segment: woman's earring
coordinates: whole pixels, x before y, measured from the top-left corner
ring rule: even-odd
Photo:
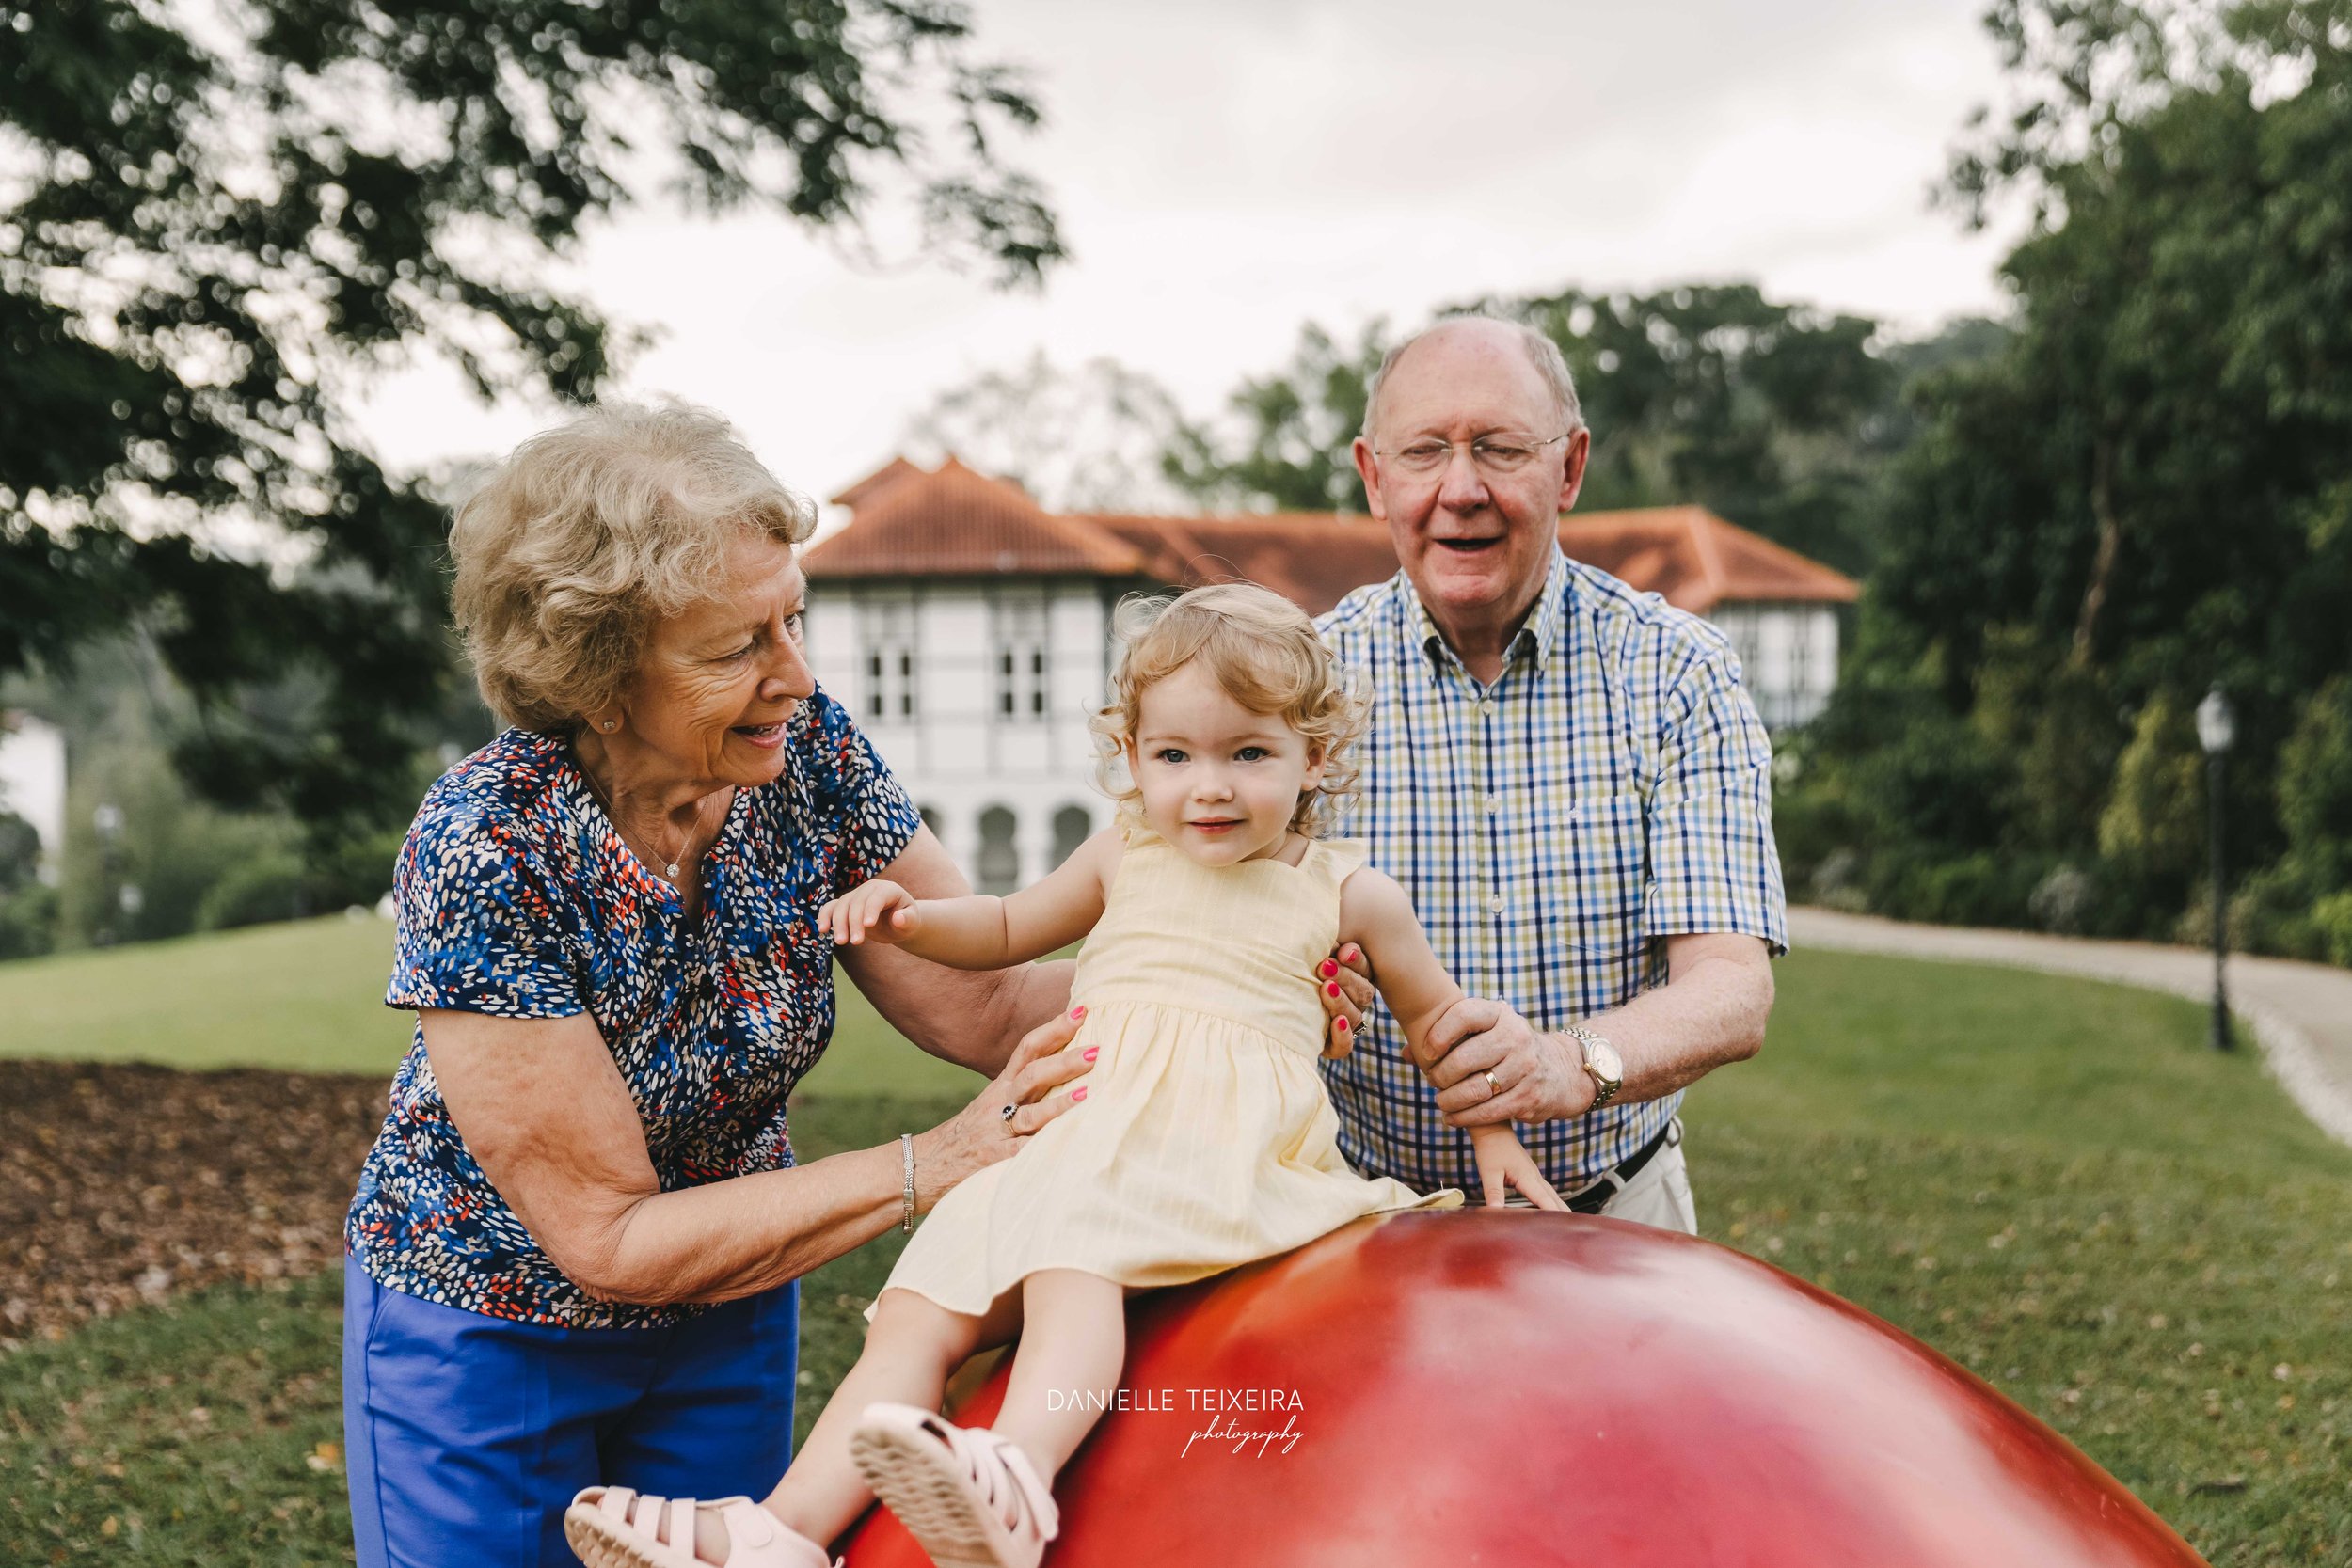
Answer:
[[[599,724],[599,729],[609,734],[617,728],[617,721],[612,720],[606,720]]]

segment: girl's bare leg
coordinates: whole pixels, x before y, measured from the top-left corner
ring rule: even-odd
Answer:
[[[1081,1271],[1056,1268],[1028,1275],[1022,1288],[1024,1324],[1003,1406],[992,1429],[1019,1446],[1049,1486],[1099,1418],[1121,1380],[1125,1351],[1125,1291],[1120,1284]]]
[[[984,1317],[955,1313],[908,1290],[893,1289],[882,1291],[861,1354],[828,1402],[779,1483],[761,1504],[787,1528],[826,1546],[873,1501],[873,1495],[849,1455],[849,1438],[866,1406],[876,1402],[897,1402],[938,1409],[949,1375],[972,1354],[1012,1338],[1021,1323],[1020,1293],[1009,1291]],[[714,1564],[726,1560],[728,1536],[714,1512],[703,1511],[696,1522],[696,1554]]]

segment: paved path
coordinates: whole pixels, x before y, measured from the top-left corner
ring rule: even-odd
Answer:
[[[2019,932],[1915,925],[1813,908],[1789,911],[1791,945],[1963,961],[2100,978],[2209,1002],[2212,990],[2212,957],[2206,950],[2147,943],[2096,941]],[[2352,1145],[2352,971],[2310,963],[2233,955],[2227,964],[2227,989],[2233,1010],[2259,1042],[2270,1070],[2306,1115],[2337,1140]]]

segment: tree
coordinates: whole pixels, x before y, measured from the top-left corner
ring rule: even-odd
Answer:
[[[1753,284],[1685,284],[1649,294],[1595,294],[1571,288],[1538,296],[1485,298],[1449,309],[1500,314],[1537,326],[1563,348],[1595,439],[1582,504],[1591,509],[1695,502],[1827,562],[1858,574],[1874,560],[1883,472],[1915,430],[1905,402],[1907,389],[1927,369],[1988,354],[2004,335],[1993,323],[1963,322],[1922,344],[1889,341],[1871,320],[1767,300]],[[1218,504],[1349,511],[1362,504],[1348,450],[1361,424],[1369,384],[1392,336],[1377,322],[1350,345],[1310,324],[1284,369],[1246,382],[1230,397],[1224,425],[1187,425],[1168,451],[1168,472],[1197,498]]]
[[[1851,571],[1865,570],[1872,555],[1872,485],[1896,427],[1899,367],[1879,353],[1880,328],[1870,319],[1770,301],[1751,283],[1682,285],[1651,294],[1592,295],[1576,289],[1529,299],[1484,301],[1486,308],[1527,321],[1562,344],[1596,436],[1585,503],[1593,507],[1696,502],[1816,558]]]
[[[2344,76],[2352,53],[2343,4],[2169,7],[2009,0],[1990,19],[2023,87],[2005,129],[1957,157],[1951,186],[1977,214],[2006,191],[2031,201],[2038,230],[2004,264],[2025,305],[2025,339],[1994,381],[1955,390],[1955,401],[1982,398],[2028,458],[2017,562],[2064,592],[2035,596],[2030,617],[2087,664],[2124,645],[2173,641],[2201,607],[2199,644],[2244,644],[2257,596],[2222,604],[2217,587],[2254,588],[2289,578],[2308,548],[2309,520],[2279,515],[2277,499],[2315,497],[2343,474],[2344,423],[2352,415],[2352,282],[2343,265],[2352,230],[2339,198],[2352,173]],[[1964,570],[1945,578],[1942,614],[1983,584]],[[2272,82],[2306,71],[2304,90],[2268,103]],[[2016,606],[2025,596],[2006,583],[2000,599]]]
[[[2229,687],[2241,715],[2233,775],[2276,780],[2281,747],[2328,678],[2352,663],[2352,9],[2344,0],[2164,6],[2105,0],[2004,0],[1988,18],[2016,83],[2011,113],[1983,121],[1952,166],[1953,198],[1976,215],[2007,199],[2026,203],[2034,227],[2003,265],[2020,304],[2016,339],[1994,358],[1939,373],[1923,385],[1924,429],[1901,459],[1889,496],[1889,552],[1871,584],[1859,657],[1877,685],[1906,679],[2000,746],[2021,747],[1995,719],[2004,667],[2033,668],[2038,692],[2075,694],[2057,738],[2075,766],[2026,773],[1989,832],[1999,852],[2066,854],[2128,878],[2169,866],[2171,905],[2141,909],[2145,929],[2171,921],[2187,856],[2145,820],[2178,767],[2179,721],[2213,681]],[[2275,801],[2243,789],[2230,825],[2235,864],[2272,861],[2289,847]],[[1859,772],[1896,738],[1842,724],[1825,765]],[[1923,825],[1896,823],[1876,843],[1879,853],[1907,856],[1925,841]],[[2305,902],[2335,893],[2297,877],[2265,882]],[[2106,791],[2083,787],[2087,756],[2115,774]]]
[[[1165,512],[1178,509],[1184,497],[1162,473],[1161,453],[1177,436],[1182,420],[1170,394],[1149,376],[1108,358],[1095,358],[1070,372],[1057,367],[1040,351],[1017,371],[989,371],[943,392],[908,426],[910,443],[937,454],[951,452],[981,471],[1016,481],[1048,510],[1071,512]]]
[[[455,664],[446,639],[441,512],[417,485],[383,470],[352,430],[349,403],[369,372],[423,351],[450,355],[480,391],[594,396],[628,343],[590,305],[541,281],[591,219],[627,208],[649,161],[666,164],[669,195],[696,210],[763,206],[877,247],[876,198],[886,185],[912,183],[912,244],[1025,283],[1063,254],[1053,219],[1031,182],[1000,161],[1000,134],[1036,124],[1039,111],[1014,73],[974,55],[966,12],[947,0],[230,0],[167,9],[130,0],[0,0],[0,150],[27,173],[0,205],[0,674],[135,621],[147,627],[202,719],[178,748],[183,768],[223,800],[285,802],[314,825],[401,811],[417,721],[448,699]]]
[[[38,831],[26,820],[0,806],[0,960],[49,952],[56,941],[56,897],[53,891],[37,878],[41,850]]]
[[[1375,322],[1352,346],[1340,343],[1311,322],[1303,328],[1290,364],[1271,375],[1246,380],[1228,399],[1228,429],[1187,423],[1167,449],[1165,467],[1169,478],[1197,499],[1212,505],[1308,511],[1356,511],[1361,507],[1361,487],[1348,453],[1362,423],[1369,385],[1388,347],[1384,323]]]

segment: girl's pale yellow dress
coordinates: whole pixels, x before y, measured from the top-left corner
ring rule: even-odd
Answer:
[[[985,1168],[948,1193],[915,1233],[887,1282],[959,1312],[977,1315],[1031,1272],[1073,1268],[1137,1288],[1175,1286],[1295,1248],[1362,1215],[1397,1209],[1460,1205],[1457,1189],[1422,1196],[1395,1180],[1357,1176],[1336,1149],[1337,1119],[1315,1065],[1327,1029],[1313,971],[1336,945],[1340,885],[1365,855],[1358,841],[1313,841],[1295,868],[1268,858],[1214,869],[1195,863],[1146,830],[1131,830],[1103,915],[1082,951],[1072,995],[1088,1009],[1077,1044],[1101,1047],[1088,1078],[1089,1097],[1041,1129],[1016,1156]]]

